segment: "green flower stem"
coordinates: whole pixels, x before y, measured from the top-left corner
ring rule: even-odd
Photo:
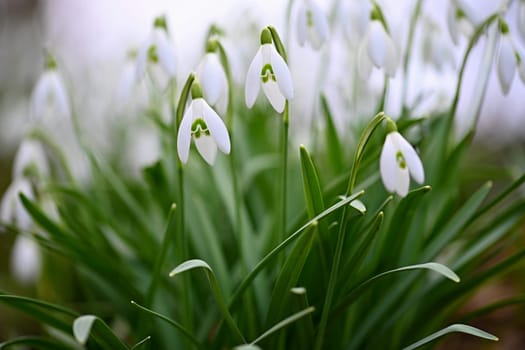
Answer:
[[[332,305],[332,301],[335,290],[343,247],[346,228],[347,214],[347,206],[344,206],[342,210],[338,233],[336,246],[327,289],[320,322],[315,342],[314,349],[319,350],[323,349],[323,345],[328,318]],[[379,112],[370,122],[362,134],[354,155],[354,158],[350,176],[345,196],[349,196],[353,192],[357,176],[357,172],[366,147],[373,133],[376,129],[384,120],[388,118],[383,112]]]
[[[410,21],[408,35],[407,43],[407,47],[403,59],[403,69],[404,77],[402,89],[402,99],[401,101],[403,114],[407,109],[407,101],[408,79],[408,68],[413,47],[413,42],[416,24],[420,16],[423,0],[419,0],[416,4]]]

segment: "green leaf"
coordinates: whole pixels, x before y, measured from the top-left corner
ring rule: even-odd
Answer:
[[[24,348],[30,347],[32,349],[57,350],[72,350],[73,348],[60,343],[53,339],[44,338],[40,337],[26,336],[28,337],[21,337],[1,343],[0,344],[0,350],[7,349],[13,347],[19,348],[19,346],[24,346]]]
[[[166,322],[174,327],[178,330],[190,341],[195,345],[200,348],[201,346],[200,342],[183,326],[177,322],[172,320],[169,318],[139,304],[134,301],[130,303],[142,311],[150,314]],[[134,346],[137,347],[140,343]]]
[[[340,160],[343,159],[343,152],[341,144],[337,130],[334,123],[332,113],[328,104],[326,97],[322,93],[321,98],[321,105],[325,119],[325,139],[327,143],[326,150],[327,148],[328,158],[336,173],[342,172],[343,168],[343,162]]]
[[[106,323],[95,315],[84,315],[77,318],[73,323],[73,333],[76,339],[80,344],[85,345],[90,335],[103,349],[120,350],[128,350],[128,347],[120,340]]]
[[[325,209],[325,207],[317,171],[310,155],[303,144],[300,147],[300,155],[302,172],[303,184],[308,215],[311,218]]]
[[[420,347],[440,337],[450,333],[457,332],[468,334],[479,337],[485,339],[494,341],[498,341],[497,337],[491,334],[477,328],[468,325],[460,324],[455,324],[445,328],[426,337],[422,339],[415,343],[403,348],[403,350],[412,350]]]
[[[227,324],[232,332],[240,341],[245,342],[244,337],[234,321],[232,316],[229,311],[226,303],[219,288],[215,275],[213,271],[209,265],[205,261],[198,259],[193,259],[185,261],[176,267],[170,272],[169,276],[172,277],[183,272],[197,268],[203,269],[210,285],[211,290]]]

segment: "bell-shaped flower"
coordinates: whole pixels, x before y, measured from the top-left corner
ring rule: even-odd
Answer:
[[[324,43],[328,40],[329,34],[329,27],[327,19],[320,7],[312,0],[303,0],[300,5],[297,20],[297,38],[300,45],[303,46],[307,40],[313,49],[319,50]]]
[[[359,73],[362,79],[366,79],[370,76],[373,66],[384,69],[385,73],[390,77],[394,77],[396,72],[399,61],[397,50],[393,41],[389,34],[386,32],[384,24],[378,19],[372,19],[369,24],[367,31],[362,41],[359,46],[358,53],[358,63]]]
[[[286,100],[293,98],[293,86],[291,74],[285,61],[277,51],[272,43],[271,34],[266,27],[261,34],[261,45],[249,67],[246,80],[245,91],[245,98],[247,106],[251,108],[254,104],[258,96],[261,85],[263,91],[273,108],[279,113],[283,112],[285,106]]]
[[[149,37],[143,44],[138,52],[136,66],[136,79],[140,82],[148,70],[150,77],[157,86],[162,90],[166,89],[169,80],[176,76],[176,59],[175,48],[169,36],[165,16],[155,18],[153,29]]]
[[[448,30],[454,44],[458,46],[460,35],[464,36],[469,39],[475,31],[473,13],[463,1],[457,0],[451,0],[448,7],[447,12],[447,24]]]
[[[196,70],[196,75],[202,87],[203,92],[203,96],[208,103],[215,108],[222,116],[227,112],[229,88],[227,77],[219,58],[218,54],[214,52],[207,52],[202,59]]]
[[[208,164],[213,165],[215,161],[218,149],[226,154],[230,154],[230,141],[228,131],[224,123],[217,113],[210,107],[203,97],[202,91],[198,82],[196,80],[192,86],[192,100],[185,112],[178,131],[177,144],[177,149],[179,157],[182,163],[187,163],[189,154],[191,140],[192,138],[198,151]]]
[[[403,136],[396,131],[392,131],[387,134],[380,157],[380,172],[383,183],[386,189],[390,192],[394,192],[403,197],[407,195],[409,189],[410,179],[410,175],[418,183],[423,183],[424,179],[424,171],[422,163],[414,148],[409,144]]]
[[[19,196],[20,192],[30,199],[34,198],[32,187],[28,179],[23,177],[19,178],[15,178],[6,191],[0,203],[0,221],[7,223],[16,224],[20,229],[25,230],[31,229],[33,222],[20,200]]]
[[[34,139],[26,138],[21,143],[14,159],[13,174],[13,179],[30,175],[43,176],[47,176],[49,173],[49,168],[45,153],[41,143]]]
[[[46,68],[38,80],[33,90],[31,98],[31,115],[34,120],[42,119],[48,115],[58,115],[59,117],[66,118],[70,117],[71,113],[69,100],[65,85],[57,69],[56,62],[52,56],[48,55],[46,63]]]
[[[34,239],[25,235],[19,235],[15,241],[11,255],[11,269],[14,276],[19,282],[28,285],[35,283],[41,271],[41,253],[37,244]]]
[[[518,63],[517,56],[514,49],[511,39],[510,34],[507,32],[502,33],[500,40],[500,45],[497,60],[497,72],[500,86],[504,95],[507,95],[509,91],[516,72],[516,70]]]

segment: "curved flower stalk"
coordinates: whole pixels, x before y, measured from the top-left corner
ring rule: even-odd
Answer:
[[[454,45],[458,45],[460,38],[460,34],[467,38],[470,38],[474,32],[475,28],[475,20],[473,11],[467,7],[463,1],[459,0],[450,0],[449,5],[447,11],[447,24],[448,30]]]
[[[358,63],[359,73],[362,79],[368,79],[371,73],[373,66],[380,69],[382,68],[389,77],[394,77],[399,63],[399,55],[393,41],[388,32],[388,27],[381,10],[376,3],[370,13],[371,19],[364,37],[359,46],[358,51]]]
[[[165,90],[170,80],[176,77],[176,58],[175,49],[173,43],[170,39],[165,16],[160,16],[154,19],[153,30],[149,37],[144,43],[138,52],[136,66],[136,77],[137,81],[142,80],[147,71],[154,84],[161,90]]]
[[[215,161],[217,153],[217,149],[226,154],[230,154],[230,141],[227,128],[222,120],[216,112],[211,108],[203,97],[203,93],[199,83],[195,80],[192,86],[192,100],[183,117],[178,131],[177,146],[178,155],[182,163],[187,163],[189,154],[191,139],[195,142],[196,148],[203,158],[208,164],[213,165]]]
[[[211,106],[215,107],[219,114],[223,115],[227,112],[229,88],[227,77],[217,52],[217,45],[215,40],[213,39],[208,41],[206,53],[200,62],[196,70],[196,76],[201,84],[204,98]]]
[[[47,176],[49,173],[49,168],[44,150],[40,142],[30,138],[26,138],[21,143],[14,159],[13,172],[13,178],[18,178],[31,175],[42,176]]]
[[[274,109],[280,114],[284,111],[286,100],[293,99],[293,84],[291,74],[285,61],[277,51],[272,42],[272,36],[269,29],[266,28],[261,31],[261,45],[249,67],[246,80],[245,91],[245,98],[247,106],[250,108],[254,105],[261,87],[268,100]]]
[[[52,55],[47,54],[45,66],[45,70],[40,77],[34,87],[31,98],[31,115],[34,120],[42,119],[48,115],[57,115],[62,118],[69,118],[71,115],[71,110],[68,95],[66,91],[65,85],[60,74],[57,69],[57,65],[56,61]]]
[[[397,130],[395,123],[391,120],[387,120],[387,125],[388,133],[386,137],[380,157],[380,172],[383,183],[385,187],[389,192],[396,193],[404,198],[408,193],[410,181],[410,175],[417,183],[422,184],[424,181],[424,171],[422,163],[416,151]]]
[[[16,224],[21,230],[28,230],[32,228],[33,223],[31,218],[22,204],[19,197],[20,192],[30,199],[34,198],[32,186],[29,180],[23,177],[15,178],[6,191],[0,203],[0,222]]]
[[[303,46],[308,41],[311,47],[316,50],[319,50],[328,39],[330,30],[326,16],[314,0],[303,0],[300,5],[297,17],[297,38],[300,45]]]

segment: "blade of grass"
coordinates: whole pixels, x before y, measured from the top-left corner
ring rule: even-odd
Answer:
[[[485,339],[495,341],[500,340],[495,336],[491,334],[474,327],[468,325],[460,324],[454,324],[432,334],[402,349],[405,350],[411,350],[416,349],[424,345],[433,341],[438,338],[450,333],[457,332],[468,334],[479,337]]]

